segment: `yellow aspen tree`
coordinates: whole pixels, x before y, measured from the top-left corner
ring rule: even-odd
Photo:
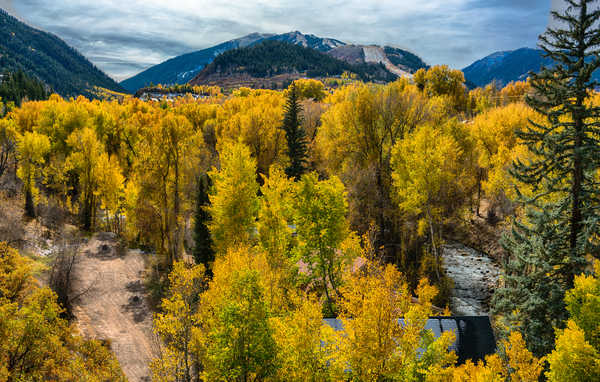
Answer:
[[[224,146],[240,140],[250,149],[252,156],[256,160],[257,172],[261,174],[267,174],[271,165],[275,163],[283,166],[288,159],[286,153],[287,147],[285,133],[280,127],[283,119],[283,108],[285,100],[281,92],[261,90],[250,90],[246,97],[233,97],[224,102],[217,112],[216,122],[217,149],[222,150]]]
[[[528,126],[530,120],[537,120],[541,117],[532,109],[523,103],[513,103],[503,107],[492,109],[476,117],[470,127],[471,132],[476,142],[478,151],[478,164],[482,172],[479,176],[479,186],[489,198],[495,201],[504,196],[514,197],[514,181],[508,170],[516,159],[524,159],[528,149],[517,143],[516,131],[522,130]]]
[[[6,119],[0,119],[0,179],[8,168],[15,156],[18,135],[14,121]],[[2,113],[0,109],[0,116]]]
[[[346,379],[368,381],[390,380],[395,381],[415,381],[425,379],[428,374],[435,375],[456,362],[456,355],[447,350],[454,340],[454,334],[446,332],[436,339],[433,333],[425,329],[426,322],[431,313],[432,306],[431,302],[436,293],[436,289],[423,280],[417,289],[418,303],[412,302],[412,296],[402,274],[391,264],[384,266],[369,260],[360,272],[348,274],[342,290],[343,297],[340,302],[341,310],[340,318],[343,325],[343,331],[339,332],[336,345],[338,349],[335,355],[335,368],[338,379]]]
[[[26,260],[15,250],[0,242],[0,309],[0,380],[7,381],[56,380],[65,381],[83,380],[95,382],[108,381],[126,381],[118,362],[108,348],[98,341],[85,340],[76,334],[67,320],[60,317],[64,310],[58,305],[56,295],[48,288],[39,288],[33,281],[31,262]]]
[[[4,242],[0,242],[0,299],[7,300],[10,302],[14,302],[18,301],[36,285],[35,281],[32,276],[33,270],[33,262],[25,257],[20,256],[18,252],[10,247]]]
[[[439,65],[426,69],[420,69],[415,73],[413,78],[416,84],[430,97],[440,96],[449,98],[453,107],[456,112],[463,112],[466,110],[467,98],[467,90],[465,84],[465,78],[462,71],[450,68],[446,65]]]
[[[266,286],[269,298],[269,309],[276,310],[275,302],[278,290],[295,290],[294,281],[297,275],[293,250],[294,243],[292,226],[293,220],[293,202],[295,189],[293,181],[287,177],[281,168],[275,165],[271,167],[269,177],[263,177],[264,183],[261,189],[262,198],[260,198],[257,224],[258,242],[268,261],[272,277],[267,278],[268,282]]]
[[[429,382],[506,382],[506,375],[503,362],[499,355],[493,354],[486,356],[485,361],[481,360],[475,364],[472,360],[467,360],[464,364],[457,367],[448,368],[437,376],[431,376],[426,380]]]
[[[420,235],[428,234],[433,254],[436,260],[436,270],[439,281],[440,278],[440,259],[439,249],[442,239],[441,226],[449,211],[447,202],[456,199],[460,185],[461,170],[460,166],[461,148],[455,139],[450,135],[428,125],[423,125],[412,134],[394,147],[392,154],[392,176],[399,208],[407,215],[417,217]]]
[[[138,184],[138,193],[136,210],[142,215],[134,217],[137,225],[145,231],[159,253],[165,256],[169,268],[177,260],[181,259],[184,250],[183,243],[185,224],[192,217],[195,195],[195,180],[203,168],[205,151],[201,133],[194,131],[186,117],[170,114],[163,115],[157,110],[158,115],[151,125],[141,130],[141,138],[135,149],[137,154],[134,166],[135,180]],[[150,226],[146,225],[149,218],[157,220]]]
[[[256,220],[259,204],[257,193],[259,188],[256,179],[256,160],[252,157],[247,146],[239,141],[225,145],[221,148],[220,157],[220,169],[213,168],[209,175],[213,183],[213,193],[209,196],[211,204],[208,209],[212,217],[209,226],[217,254],[225,254],[228,248],[243,245],[251,244],[255,241]]]
[[[198,306],[199,302],[199,295],[202,291],[206,282],[204,278],[205,269],[203,265],[188,266],[183,262],[175,262],[169,277],[169,288],[168,297],[164,298],[161,304],[162,312],[155,315],[154,320],[154,331],[161,339],[165,347],[161,352],[160,357],[152,361],[151,367],[155,380],[162,380],[189,381],[198,376],[201,371],[201,366],[198,361],[198,356],[194,352],[194,341],[193,336],[194,328],[199,326]]]
[[[527,348],[521,332],[515,331],[509,334],[508,339],[502,341],[501,344],[505,359],[505,366],[506,374],[510,376],[510,381],[521,382],[537,382],[544,369],[545,359],[535,357]]]
[[[67,160],[67,168],[74,170],[78,176],[79,184],[79,200],[81,211],[82,221],[84,230],[89,231],[94,228],[96,221],[96,212],[97,204],[96,195],[98,184],[97,166],[104,149],[95,132],[90,128],[82,128],[84,129],[74,131],[69,137],[67,142],[72,151]]]
[[[318,300],[315,296],[301,294],[293,297],[295,307],[286,314],[270,319],[274,330],[274,338],[278,348],[277,357],[277,362],[280,367],[276,380],[297,382],[308,381],[327,381],[332,380],[330,364],[334,358],[335,346],[335,335],[333,329],[323,322],[322,307]]]
[[[600,352],[591,345],[585,338],[585,333],[573,320],[569,320],[565,329],[557,331],[557,335],[555,349],[548,355],[549,371],[545,374],[550,382],[574,382],[595,381],[600,380]]]
[[[294,208],[298,245],[296,249],[298,255],[308,268],[308,278],[317,290],[325,295],[327,311],[330,316],[335,316],[335,300],[340,294],[341,278],[343,267],[350,262],[350,256],[341,249],[345,240],[351,236],[347,218],[348,204],[344,187],[342,183],[336,176],[327,180],[319,181],[316,173],[311,173],[303,176],[297,185]]]
[[[260,245],[268,255],[272,267],[278,268],[282,268],[290,256],[290,246],[292,242],[292,230],[291,225],[293,217],[293,204],[295,188],[293,182],[288,178],[280,167],[272,166],[268,177],[263,176],[263,186],[260,188],[262,196],[259,203],[257,227],[258,236]]]
[[[575,276],[574,287],[566,293],[565,300],[570,317],[585,334],[585,338],[596,350],[600,352],[600,261],[596,261],[594,265],[594,274]]]
[[[312,99],[319,102],[323,100],[327,94],[324,85],[321,81],[313,79],[300,79],[293,82],[296,85],[300,100],[307,99]]]
[[[18,138],[17,149],[19,164],[17,174],[23,182],[25,197],[25,212],[30,217],[35,217],[34,202],[38,199],[39,193],[36,182],[40,174],[41,167],[45,162],[45,158],[50,150],[50,141],[47,136],[34,132],[26,132]]]
[[[107,153],[102,153],[98,161],[96,170],[98,179],[98,185],[96,193],[101,202],[101,208],[105,211],[106,217],[106,226],[112,231],[120,234],[121,228],[121,216],[120,218],[122,200],[124,189],[124,178],[121,172],[120,166],[116,157],[112,156],[109,157]]]
[[[270,323],[270,313],[264,298],[263,288],[258,271],[249,269],[238,269],[231,276],[232,283],[226,287],[225,294],[221,295],[214,306],[214,315],[211,321],[210,330],[207,335],[207,342],[205,368],[203,375],[207,380],[234,380],[238,381],[265,380],[277,373],[277,366],[275,362],[277,351],[277,346],[273,337],[273,330]]]

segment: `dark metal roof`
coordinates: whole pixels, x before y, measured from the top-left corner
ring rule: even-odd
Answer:
[[[442,332],[451,331],[455,333],[456,339],[450,349],[456,352],[459,364],[463,364],[466,360],[471,359],[475,362],[483,359],[487,355],[495,353],[496,349],[496,343],[490,321],[488,316],[458,316],[456,317],[430,317],[427,322],[425,328],[432,331],[436,337],[440,337]],[[340,319],[326,319],[323,321],[337,331],[343,330],[343,325]],[[404,325],[404,320],[399,318],[399,324]]]

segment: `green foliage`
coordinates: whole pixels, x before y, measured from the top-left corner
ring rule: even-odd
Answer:
[[[302,175],[306,170],[306,165],[308,156],[307,149],[306,135],[302,125],[302,107],[299,102],[299,92],[294,82],[289,89],[287,100],[285,107],[285,111],[283,123],[283,129],[286,134],[288,150],[288,155],[290,159],[290,164],[286,169],[286,174],[290,177],[299,180]]]
[[[396,77],[381,65],[373,64],[361,64],[353,65],[313,49],[278,41],[264,41],[257,44],[228,51],[220,55],[199,74],[198,78],[200,79],[214,73],[227,74],[246,73],[259,78],[272,76],[285,73],[304,73],[310,78],[340,75],[346,71],[356,73],[362,80],[374,80],[393,81]]]
[[[297,250],[300,258],[307,265],[309,278],[316,283],[319,291],[323,291],[327,300],[327,314],[331,316],[335,315],[334,301],[341,284],[341,274],[344,266],[351,257],[342,248],[342,244],[350,235],[349,227],[346,217],[348,206],[344,186],[336,176],[328,180],[319,181],[316,173],[311,173],[303,176],[299,183],[295,199],[295,220],[298,242]]]
[[[205,174],[198,179],[198,190],[196,202],[196,211],[194,219],[194,241],[195,245],[193,253],[195,260],[197,264],[203,264],[210,275],[210,268],[215,256],[212,239],[209,228],[211,217],[207,210],[210,202],[209,195],[211,184],[209,176]]]
[[[574,287],[566,293],[565,300],[566,306],[571,318],[585,333],[585,338],[596,350],[600,351],[600,262],[595,262],[595,275],[580,275],[575,278]]]
[[[0,9],[0,58],[0,70],[13,72],[24,71],[28,75],[39,79],[51,87],[53,91],[65,96],[92,95],[91,90],[96,86],[118,91],[123,90],[117,83],[98,69],[79,53],[54,35],[30,27]]]
[[[566,290],[572,288],[574,277],[584,269],[587,253],[598,254],[596,239],[600,231],[597,211],[599,204],[597,189],[597,171],[600,166],[600,131],[596,123],[590,120],[600,118],[600,110],[589,105],[590,92],[595,85],[591,78],[593,72],[600,67],[599,49],[600,39],[595,33],[594,24],[600,17],[600,10],[592,10],[592,0],[574,0],[563,14],[553,12],[554,19],[567,23],[568,28],[549,29],[540,39],[547,56],[555,61],[556,65],[533,75],[531,83],[535,95],[527,97],[528,105],[547,118],[546,124],[532,122],[528,128],[515,132],[521,143],[527,146],[531,154],[528,160],[516,160],[512,173],[517,180],[532,189],[521,188],[517,190],[519,201],[526,206],[526,219],[515,224],[511,237],[506,240],[506,247],[512,253],[505,267],[505,287],[496,298],[497,312],[510,316],[516,310],[519,317],[512,317],[509,323],[523,328],[526,341],[535,354],[541,355],[551,351],[553,340],[552,327],[563,327],[566,314],[562,300]]]
[[[11,102],[18,106],[20,106],[23,100],[27,100],[34,101],[47,99],[49,95],[45,85],[36,78],[32,78],[26,75],[23,71],[20,70],[14,73],[6,72],[0,76],[0,99],[7,103]],[[0,117],[2,114],[2,110],[0,110]]]
[[[556,349],[548,356],[549,370],[546,376],[550,382],[583,382],[600,380],[600,352],[588,343],[584,337],[584,331],[577,326],[573,321],[569,320],[565,329],[558,332],[558,336],[556,342]]]
[[[384,51],[390,61],[395,65],[401,68],[406,68],[407,71],[413,73],[420,69],[424,68],[428,68],[428,66],[421,58],[414,54],[405,50],[400,49],[388,46],[384,46]]]
[[[31,262],[21,257],[19,253],[4,243],[0,243],[0,337],[0,381],[29,381],[50,380],[65,381],[82,380],[98,382],[105,381],[122,381],[126,380],[114,355],[98,341],[88,341],[77,335],[71,328],[68,322],[60,317],[63,311],[57,303],[56,296],[49,288],[39,288],[33,282]]]
[[[511,253],[503,265],[502,287],[497,290],[493,298],[494,311],[502,314],[509,327],[517,329],[522,332],[529,348],[538,356],[546,355],[552,348],[554,339],[554,328],[562,326],[567,317],[563,299],[566,288],[565,282],[555,275],[555,267],[561,264],[561,253],[565,252],[565,243],[556,239],[567,236],[566,228],[552,224],[552,217],[544,212],[528,215],[529,226],[524,228],[522,224],[516,223],[504,243]],[[530,239],[529,235],[534,229],[535,235]]]
[[[241,270],[234,278],[230,291],[231,295],[221,304],[217,306],[215,326],[208,338],[207,361],[205,375],[209,380],[237,381],[264,380],[275,372],[275,358],[277,350],[273,335],[273,331],[269,323],[269,313],[264,300],[263,291],[259,283],[259,274],[255,271]]]
[[[238,245],[246,245],[254,242],[256,218],[258,210],[258,185],[256,179],[256,160],[251,157],[249,148],[240,142],[233,142],[222,150],[220,157],[221,161],[221,170],[214,169],[208,174],[213,182],[213,191],[210,196],[210,205],[208,209],[212,218],[209,228],[212,236],[217,254],[224,254],[228,248]]]

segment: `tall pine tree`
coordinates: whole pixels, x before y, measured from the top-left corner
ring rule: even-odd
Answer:
[[[286,174],[297,181],[306,170],[307,156],[307,148],[306,135],[302,125],[302,107],[299,98],[299,92],[295,83],[292,83],[289,89],[285,110],[285,114],[283,122],[283,128],[286,134],[288,149],[288,155],[290,159],[290,165],[286,169]]]
[[[203,264],[208,274],[211,275],[211,266],[214,261],[215,257],[212,240],[208,225],[211,219],[210,213],[205,209],[210,203],[209,196],[209,192],[211,184],[209,176],[205,174],[200,177],[198,184],[198,191],[196,205],[194,236],[195,245],[193,253],[195,260],[197,264]]]
[[[511,255],[505,264],[504,287],[499,290],[494,299],[495,311],[507,318],[509,325],[521,329],[531,349],[538,355],[547,353],[553,347],[554,327],[562,327],[567,316],[563,301],[565,291],[573,286],[574,276],[584,270],[587,254],[598,254],[595,241],[600,233],[598,222],[599,217],[598,182],[596,177],[600,159],[600,108],[589,105],[589,96],[597,84],[591,76],[600,65],[600,31],[597,26],[600,14],[596,0],[567,0],[569,8],[563,13],[551,13],[559,26],[540,36],[541,46],[545,53],[555,64],[549,68],[542,68],[539,74],[532,74],[531,82],[534,92],[527,100],[529,105],[548,119],[544,125],[531,122],[527,129],[517,132],[518,139],[530,149],[531,159],[514,163],[512,174],[520,182],[531,188],[533,195],[526,196],[518,191],[519,198],[526,208],[526,218],[514,224],[512,234],[503,242]]]

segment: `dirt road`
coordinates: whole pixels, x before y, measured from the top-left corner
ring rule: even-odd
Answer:
[[[146,294],[143,282],[145,265],[143,256],[140,252],[129,250],[119,255],[116,237],[109,233],[97,233],[82,248],[79,259],[75,267],[74,286],[74,294],[86,291],[74,304],[74,312],[79,328],[84,336],[98,339],[109,340],[124,372],[130,381],[150,381],[149,363],[154,356],[155,342],[152,332],[152,314],[145,300]]]

